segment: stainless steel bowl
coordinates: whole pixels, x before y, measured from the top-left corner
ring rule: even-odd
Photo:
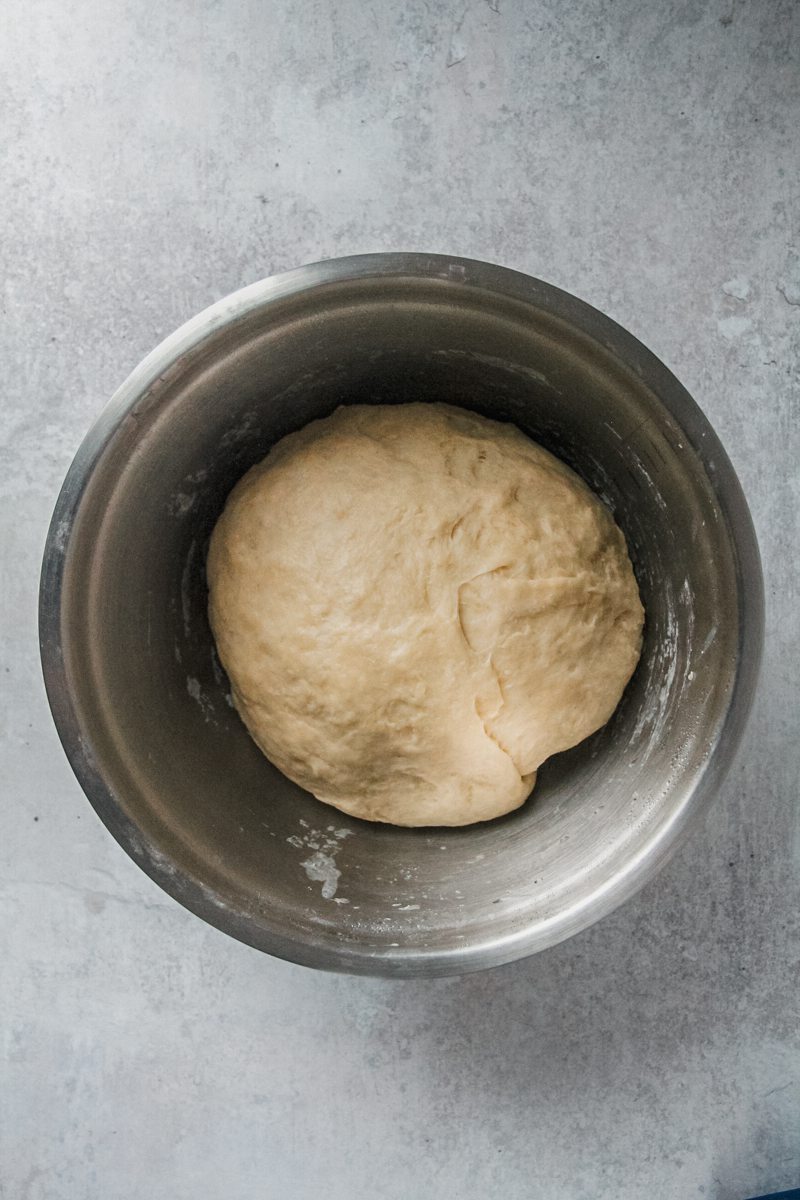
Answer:
[[[160,345],[120,388],[78,451],[58,499],[44,554],[40,610],[41,657],[53,715],[70,762],[96,811],[123,847],[166,891],[211,924],[260,949],[310,966],[393,976],[448,975],[506,962],[552,945],[609,913],[654,875],[714,793],[739,741],[756,678],[763,628],[762,578],[753,527],[736,475],[711,428],[682,386],[641,344],[602,314],[552,286],[498,266],[443,256],[386,254],[324,262],[257,283],[213,305]],[[515,424],[572,465],[610,505],[628,540],[648,618],[642,660],[615,716],[599,734],[544,765],[532,801],[502,820],[467,828],[418,831],[365,824],[324,806],[286,779],[261,756],[231,706],[207,622],[204,559],[209,534],[233,483],[283,435],[348,402],[391,402],[445,400]]]

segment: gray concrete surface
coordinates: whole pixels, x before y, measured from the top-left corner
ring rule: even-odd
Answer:
[[[784,0],[587,0],[406,0],[288,0],[5,0],[0,13],[2,507],[2,723],[0,1196],[12,1200],[241,1200],[441,1197],[564,1200],[712,1197],[730,1200],[800,1183],[798,580],[798,356],[800,352],[800,5]],[[751,502],[765,558],[770,620],[762,686],[746,744],[710,818],[652,886],[602,925],[532,960],[463,980],[399,983],[325,976],[268,959],[203,926],[142,876],[104,832],[71,776],[51,725],[39,675],[35,616],[38,565],[47,521],[63,473],[90,421],[124,375],[159,338],[217,296],[279,268],[342,253],[389,248],[444,250],[500,261],[552,280],[605,310],[641,337],[692,389],[729,448]]]

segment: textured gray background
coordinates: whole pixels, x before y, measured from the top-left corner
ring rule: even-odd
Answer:
[[[0,11],[0,143],[2,487],[2,758],[0,1195],[9,1200],[240,1200],[446,1197],[563,1200],[711,1197],[726,1200],[800,1183],[798,612],[798,356],[800,352],[800,5],[780,0],[407,1],[327,0],[5,0]],[[496,260],[554,281],[610,313],[661,355],[696,396],[725,441],[749,495],[765,558],[770,621],[762,689],[741,757],[707,823],[651,887],[600,926],[535,959],[464,980],[397,983],[326,976],[271,960],[202,925],[143,877],[104,832],[71,776],[51,725],[39,675],[35,614],[38,566],[47,520],[69,459],[102,403],[147,349],[212,299],[272,271],[329,255],[388,248],[442,250]]]

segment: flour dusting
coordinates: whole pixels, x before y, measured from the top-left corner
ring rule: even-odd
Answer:
[[[213,704],[203,691],[199,680],[188,675],[186,682],[187,692],[200,707],[205,721],[208,722],[212,719],[214,712]]]
[[[67,543],[71,529],[71,524],[69,519],[60,519],[53,536],[53,546],[61,555],[65,552]]]
[[[349,900],[342,897],[336,897],[341,872],[336,865],[335,855],[343,841],[352,834],[350,830],[329,825],[325,831],[312,828],[306,820],[300,818],[299,823],[303,830],[286,838],[287,843],[298,849],[308,849],[314,852],[300,864],[309,879],[322,884],[321,895],[323,899],[332,900],[338,904],[348,904]]]
[[[321,895],[325,899],[331,900],[335,897],[341,873],[337,867],[333,858],[328,854],[319,850],[301,864],[310,880],[322,883]]]

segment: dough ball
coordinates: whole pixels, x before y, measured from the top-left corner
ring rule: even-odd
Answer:
[[[497,817],[520,806],[532,790],[537,768],[549,756],[576,744],[604,724],[613,712],[640,655],[643,612],[624,539],[605,507],[569,468],[511,426],[440,404],[346,407],[284,439],[235,486],[212,536],[208,560],[211,623],[239,712],[259,747],[287,776],[327,803],[361,818],[407,826],[457,826]]]

